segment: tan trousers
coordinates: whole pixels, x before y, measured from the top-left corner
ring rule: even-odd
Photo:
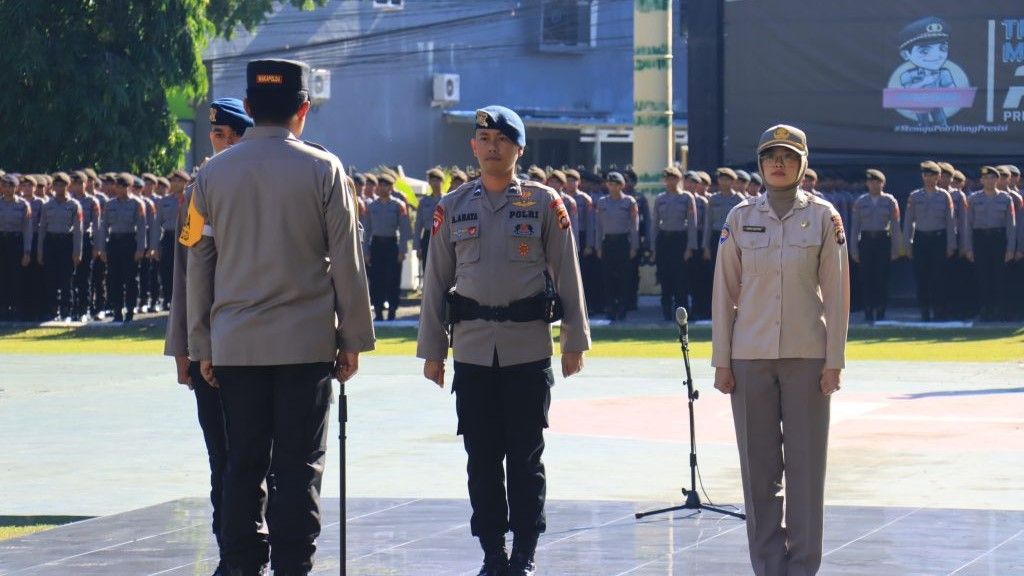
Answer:
[[[776,360],[732,360],[732,368],[736,383],[731,399],[741,467],[750,554],[753,569],[756,576],[803,576],[816,574],[821,562],[822,549],[824,491],[830,407],[829,397],[822,394],[819,385],[824,359],[780,359]],[[785,472],[785,528],[782,524],[783,514],[782,480]]]

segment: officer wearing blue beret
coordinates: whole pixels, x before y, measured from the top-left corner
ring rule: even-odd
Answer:
[[[562,376],[568,377],[580,371],[590,340],[575,240],[566,206],[556,191],[541,183],[520,180],[514,173],[526,143],[525,128],[518,114],[502,106],[490,106],[476,111],[472,149],[481,167],[480,179],[468,182],[442,198],[434,210],[424,286],[416,356],[424,359],[424,376],[443,388],[447,348],[453,348],[454,366],[453,390],[457,397],[458,433],[462,435],[468,458],[468,488],[472,508],[471,531],[479,539],[485,556],[480,576],[534,575],[534,554],[539,535],[546,529],[544,510],[546,483],[542,456],[554,375],[551,366],[552,344],[549,324],[561,316]],[[506,554],[505,535],[510,528],[515,536],[511,559]]]
[[[209,137],[215,153],[217,153],[234,144],[243,136],[246,130],[254,125],[252,119],[246,112],[242,101],[236,98],[220,98],[213,101],[210,106],[209,117],[211,128]]]

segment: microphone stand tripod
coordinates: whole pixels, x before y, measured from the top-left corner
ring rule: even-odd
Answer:
[[[634,518],[639,519],[647,516],[681,510],[696,510],[695,514],[700,513],[703,509],[746,520],[745,514],[703,504],[697,491],[696,480],[697,459],[696,450],[694,410],[694,403],[699,397],[699,391],[694,389],[690,366],[688,337],[686,332],[685,315],[685,309],[680,308],[683,312],[683,320],[679,322],[680,314],[677,309],[677,319],[680,329],[679,339],[683,356],[686,374],[686,384],[688,395],[689,429],[690,433],[690,449],[689,460],[691,483],[689,489],[681,488],[682,494],[686,496],[686,500],[684,504],[677,506],[636,513]]]

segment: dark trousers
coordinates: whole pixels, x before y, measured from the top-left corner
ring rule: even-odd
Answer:
[[[943,276],[946,270],[946,236],[944,231],[934,232],[924,232],[916,231],[914,237],[912,257],[915,277],[918,303],[923,320],[946,314],[946,310],[943,294],[946,280]]]
[[[94,314],[108,309],[109,305],[107,283],[108,267],[105,261],[97,259],[92,262],[91,284],[92,298],[92,306],[90,312]]]
[[[587,309],[589,313],[600,313],[604,311],[605,301],[604,285],[602,275],[601,262],[592,251],[590,255],[579,254],[582,281]]]
[[[1024,261],[1020,260],[1016,260],[1007,264],[1006,268],[1004,284],[1006,288],[1006,312],[1008,319],[1016,321],[1024,318]],[[1024,217],[1023,213],[1020,217]]]
[[[510,529],[517,535],[539,534],[547,529],[544,508],[546,496],[545,468],[542,459],[544,447],[543,430],[548,424],[548,413],[554,380],[550,359],[518,365],[498,367],[496,358],[492,367],[455,362],[453,383],[458,417],[458,433],[462,435],[467,457],[468,489],[472,508],[471,531],[474,536],[487,538],[503,535]]]
[[[975,275],[979,286],[985,287],[985,294],[980,294],[975,298],[980,304],[980,318],[985,321],[1006,320],[1008,315],[1004,288],[1006,284],[1006,264],[1004,260],[1006,243],[1006,234],[1004,229],[973,229]]]
[[[223,366],[214,368],[219,385],[227,439],[227,464],[223,479],[223,494],[220,532],[223,558],[229,566],[251,571],[265,564],[269,557],[275,570],[303,573],[310,571],[321,527],[320,490],[325,459],[331,391],[332,362],[271,366]],[[273,496],[268,502],[263,483],[269,473],[273,474]],[[266,504],[267,531],[263,529],[263,511]]]
[[[0,232],[0,320],[10,321],[18,318],[23,278],[25,271],[21,264],[23,256],[23,234],[15,232]]]
[[[157,305],[160,291],[159,282],[159,264],[145,256],[139,263],[139,302],[140,306]]]
[[[81,262],[75,267],[73,278],[73,315],[77,318],[89,313],[92,307],[91,302],[91,281],[93,261],[92,255],[93,243],[91,234],[85,233],[83,237],[83,249]]]
[[[420,252],[419,257],[420,259],[421,273],[425,273],[428,254],[430,237],[431,237],[430,231],[424,231],[420,238]]]
[[[174,232],[165,230],[162,235],[159,265],[160,283],[163,305],[165,309],[169,309],[173,294],[173,271],[175,252],[175,236]]]
[[[629,256],[630,245],[627,234],[617,234],[615,235],[605,235],[602,245],[602,267],[605,290],[605,312],[613,319],[623,318],[629,304],[633,270]]]
[[[73,245],[73,239],[71,234],[47,234],[44,240],[43,255],[43,265],[45,281],[46,316],[51,317],[56,316],[67,317],[72,315],[72,300],[73,278],[75,265],[72,259]]]
[[[371,301],[378,317],[382,316],[385,302],[389,304],[388,317],[393,319],[399,305],[401,276],[401,264],[398,260],[399,253],[397,239],[389,237],[373,237],[371,241],[370,254],[373,267],[370,273],[370,291]]]
[[[689,307],[688,296],[689,289],[688,280],[688,264],[684,257],[687,247],[687,238],[685,232],[660,232],[656,240],[657,277],[661,288],[661,306],[663,314],[667,319],[672,318],[673,310],[677,307]]]
[[[891,254],[891,238],[884,233],[868,233],[864,232],[859,241],[860,263],[860,278],[862,290],[862,299],[865,312],[873,315],[877,313],[884,314],[887,304],[888,285],[890,272]]]
[[[33,321],[46,320],[45,276],[42,267],[37,259],[38,249],[38,234],[35,234],[32,241],[29,264],[23,271],[21,286],[21,298],[20,311],[22,320]]]
[[[223,476],[226,467],[227,455],[226,434],[220,392],[209,385],[200,373],[198,362],[191,362],[189,366],[189,374],[192,380],[194,393],[196,398],[198,420],[203,434],[209,460],[211,489],[210,498],[213,510],[212,521],[212,530],[220,548],[221,544],[220,530],[222,515]]]
[[[135,234],[117,234],[110,237],[107,242],[107,256],[108,272],[107,277],[111,307],[116,317],[122,314],[122,308],[126,308],[128,315],[132,315],[134,307],[137,305],[139,285],[139,265],[134,258],[136,251]]]

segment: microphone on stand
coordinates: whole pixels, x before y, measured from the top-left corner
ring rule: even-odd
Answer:
[[[675,319],[679,329],[679,342],[685,346],[688,346],[688,314],[685,307],[678,307],[675,312]]]

